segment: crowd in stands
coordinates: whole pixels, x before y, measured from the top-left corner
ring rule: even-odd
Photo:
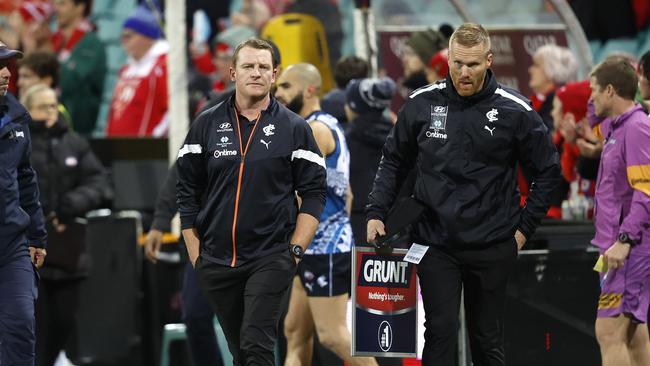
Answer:
[[[120,137],[166,137],[169,130],[167,68],[168,45],[162,26],[163,10],[148,1],[136,6],[119,29],[121,46],[128,58],[119,70],[109,106],[104,131],[98,131],[98,119],[108,67],[105,45],[92,18],[93,0],[21,0],[1,9],[0,40],[12,48],[21,49],[26,55],[10,68],[14,76],[10,89],[32,115],[33,165],[38,173],[42,204],[51,229],[62,232],[75,217],[83,217],[88,211],[109,205],[112,195],[109,174],[92,152],[86,139],[93,136]],[[350,216],[355,242],[365,242],[366,222],[364,211],[381,156],[381,149],[398,116],[390,108],[391,100],[401,87],[412,91],[448,77],[447,47],[453,28],[449,25],[413,32],[406,41],[402,56],[403,85],[387,77],[373,78],[368,61],[352,55],[341,55],[342,27],[337,2],[322,0],[241,0],[240,9],[229,14],[231,1],[211,2],[200,10],[191,0],[187,5],[195,15],[189,20],[188,67],[191,118],[231,96],[234,87],[231,67],[235,48],[242,42],[261,33],[262,28],[272,17],[291,12],[313,15],[323,23],[336,87],[323,93],[320,107],[339,121],[350,151],[350,182],[353,198]],[[612,121],[598,118],[590,101],[592,91],[588,80],[578,80],[578,64],[572,49],[550,44],[538,48],[532,56],[532,66],[528,69],[531,105],[542,118],[560,155],[563,181],[553,196],[547,216],[551,219],[587,220],[593,217],[594,193],[600,154]],[[647,112],[650,108],[650,40],[648,8],[639,8],[643,2],[569,0],[600,59],[625,59],[638,70],[639,86],[636,100]],[[46,260],[37,311],[38,365],[52,365],[59,351],[63,349],[76,308],[79,284],[86,274],[86,266],[66,271],[48,265]],[[623,49],[624,53],[605,54],[607,41],[622,38],[633,40],[634,48]],[[529,190],[526,169],[520,169],[519,184],[522,206]],[[403,195],[409,195],[409,182],[403,186]],[[275,56],[280,60],[284,50],[279,49]]]

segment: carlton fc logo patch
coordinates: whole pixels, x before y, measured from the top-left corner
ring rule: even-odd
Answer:
[[[431,120],[429,128],[430,129],[438,131],[442,130],[443,132],[446,128],[447,113],[448,107],[446,106],[435,106],[431,105]]]
[[[269,124],[263,128],[263,131],[266,137],[274,135],[275,126],[273,124]]]
[[[492,108],[491,110],[486,113],[486,118],[487,118],[489,122],[494,122],[498,120],[498,111],[496,108]]]

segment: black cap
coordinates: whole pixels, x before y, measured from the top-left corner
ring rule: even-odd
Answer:
[[[17,50],[14,50],[7,47],[8,46],[1,41],[0,42],[0,59],[6,59],[14,57],[18,58],[22,58],[23,57],[23,53]]]

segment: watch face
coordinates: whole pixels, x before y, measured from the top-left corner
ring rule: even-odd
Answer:
[[[294,255],[299,257],[302,256],[303,252],[302,247],[301,247],[297,245],[293,245],[291,248],[291,250]]]

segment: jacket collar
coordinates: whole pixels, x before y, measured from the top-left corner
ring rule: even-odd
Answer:
[[[1,128],[0,132],[0,136],[4,136],[7,132],[13,128],[11,124],[18,123],[20,124],[25,123],[29,120],[29,116],[26,110],[11,93],[7,92],[0,103],[0,118],[4,118],[7,114],[9,117],[9,121]]]
[[[16,119],[22,118],[24,123],[24,117],[27,113],[27,112],[23,105],[18,102],[18,101],[11,93],[7,92],[4,97],[0,99],[0,116],[3,116],[8,113],[10,117],[10,122],[16,122]]]
[[[270,102],[266,109],[262,111],[262,114],[268,113],[269,115],[273,115],[277,114],[278,110],[279,103],[271,94],[270,98]],[[228,98],[227,105],[230,111],[228,112],[232,113],[236,113],[237,111],[235,104],[235,97],[236,93],[234,91],[231,96]]]
[[[617,117],[613,120],[611,125],[613,128],[617,127],[622,124],[634,114],[638,111],[644,112],[643,111],[643,109],[641,105],[637,103],[634,107],[625,112]]]
[[[44,121],[32,121],[30,128],[30,132],[34,135],[41,135],[48,134],[51,136],[60,136],[68,131],[68,125],[64,118],[59,114],[57,122],[51,127],[47,128]]]
[[[491,69],[487,69],[485,79],[483,84],[483,88],[478,92],[470,96],[464,97],[459,95],[456,90],[453,84],[450,73],[447,75],[446,80],[447,87],[446,90],[449,97],[459,102],[471,104],[475,103],[481,100],[486,99],[493,95],[496,90],[498,86],[496,79]]]

